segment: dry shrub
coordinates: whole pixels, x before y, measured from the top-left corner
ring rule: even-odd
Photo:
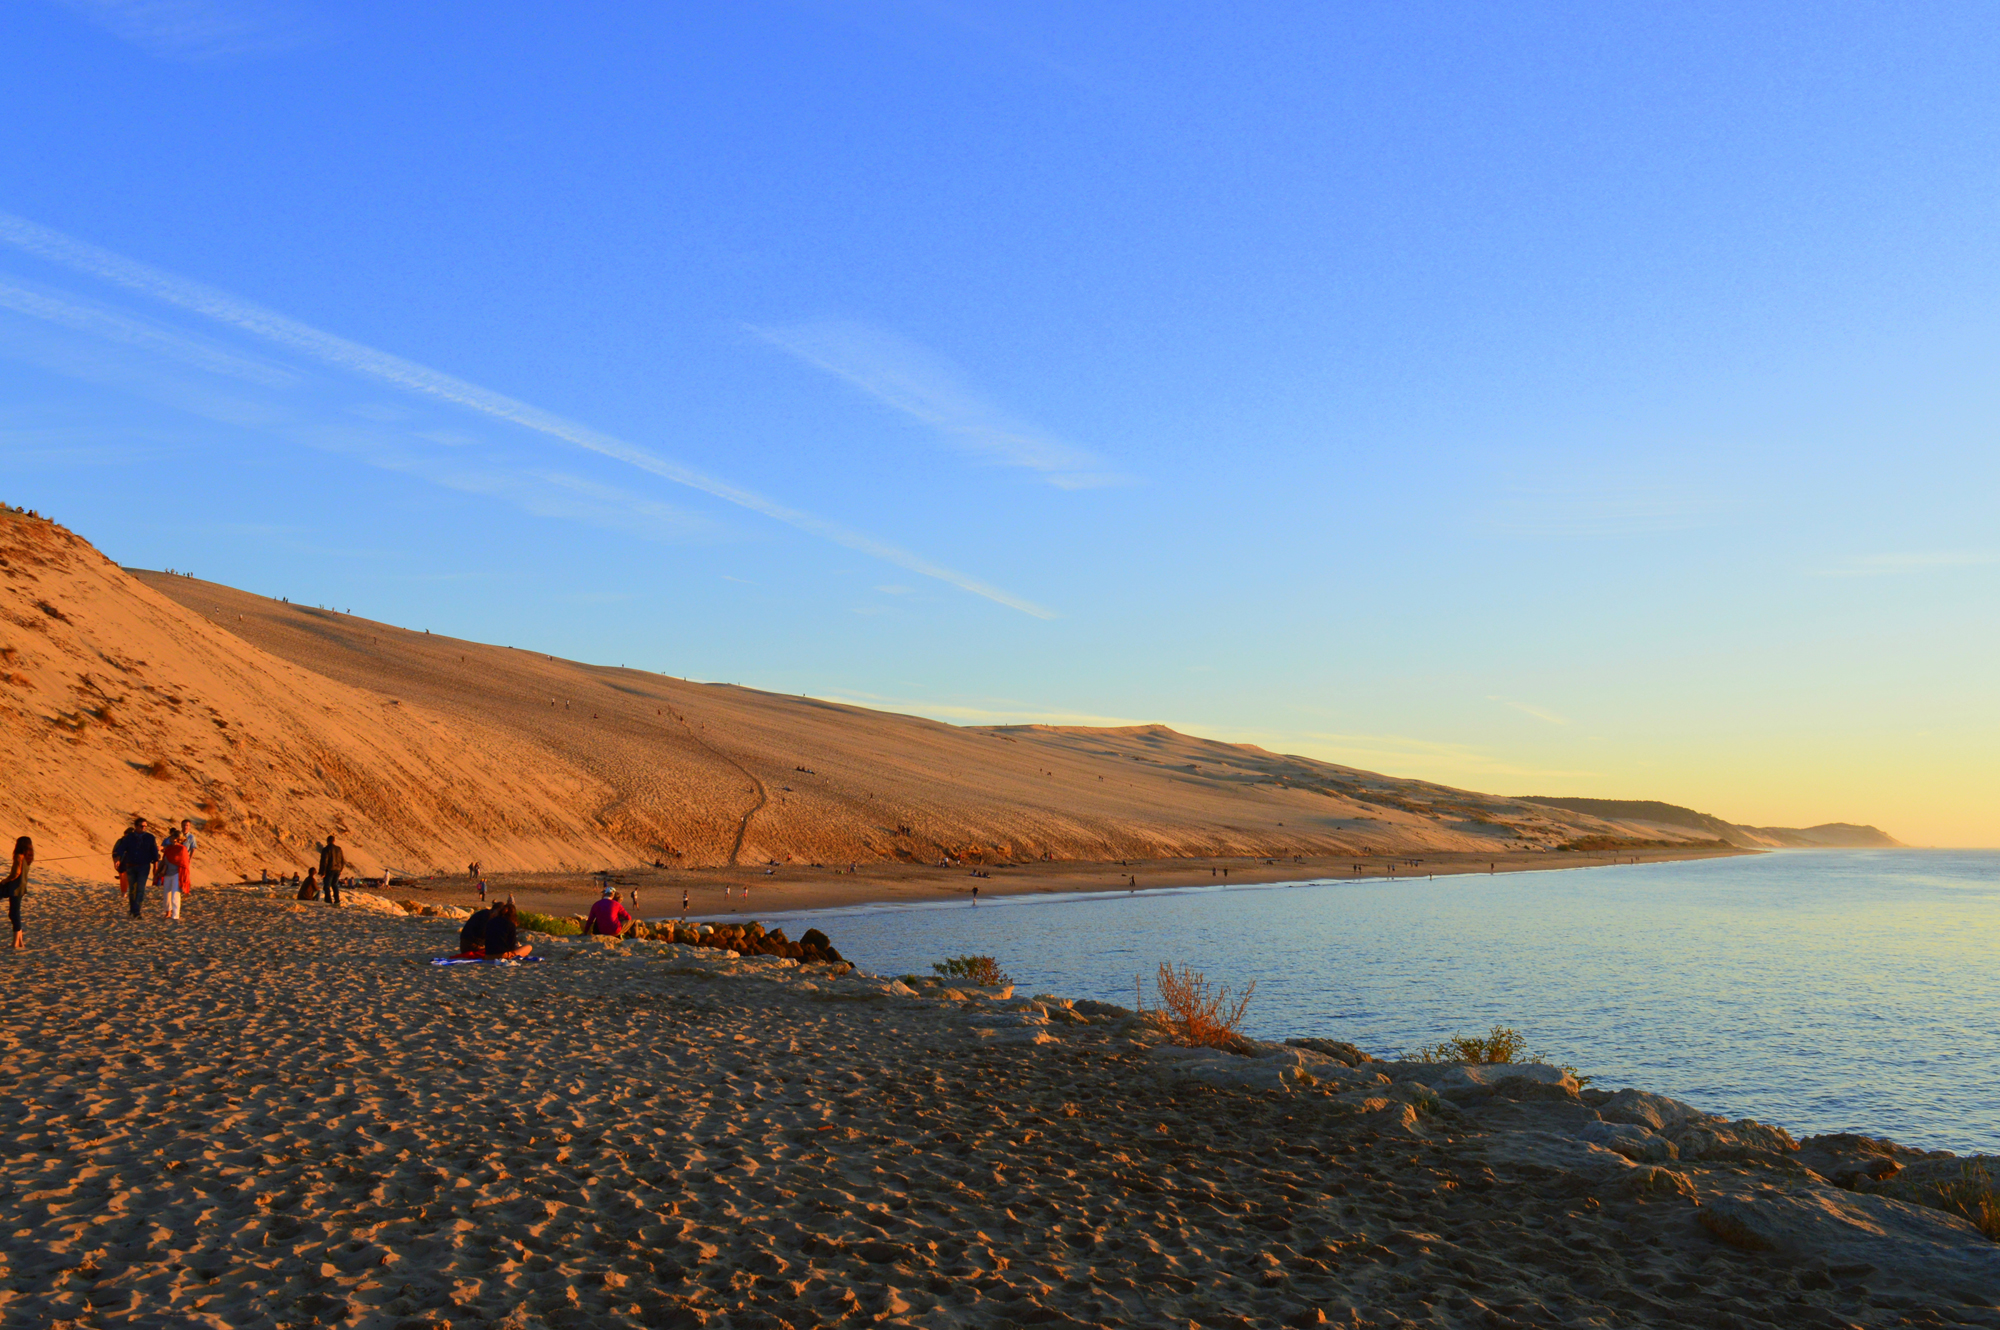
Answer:
[[[1996,1198],[1992,1178],[1983,1161],[1968,1161],[1963,1165],[1960,1179],[1937,1184],[1938,1208],[1966,1218],[1987,1238],[2000,1241],[2000,1199]]]
[[[964,955],[931,964],[936,974],[949,978],[961,979],[977,986],[1005,987],[1011,984],[1011,979],[998,965],[996,959],[990,956]]]
[[[1242,1043],[1240,1028],[1256,986],[1253,980],[1232,1005],[1228,988],[1211,984],[1202,972],[1162,962],[1157,969],[1156,988],[1160,1003],[1158,1011],[1146,1013],[1141,989],[1140,1012],[1155,1015],[1173,1043],[1181,1046],[1233,1049]]]

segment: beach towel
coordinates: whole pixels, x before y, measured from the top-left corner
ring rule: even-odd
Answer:
[[[438,957],[429,961],[433,965],[484,964],[511,964],[540,962],[546,958],[536,955],[516,958],[452,957]]]

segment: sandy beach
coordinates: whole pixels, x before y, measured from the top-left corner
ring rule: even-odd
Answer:
[[[1543,871],[1725,857],[1752,851],[1700,848],[1654,849],[1603,853],[1559,853],[1497,857],[1448,852],[1409,856],[1252,858],[1016,863],[979,868],[883,863],[767,866],[687,870],[628,867],[612,871],[609,880],[629,899],[636,890],[641,918],[678,918],[684,890],[690,914],[704,918],[961,900],[970,903],[975,885],[981,900],[1027,895],[1159,890],[1333,879],[1338,880]],[[580,914],[599,893],[598,879],[589,873],[501,873],[484,873],[489,892],[513,896],[523,908],[557,914]],[[437,904],[477,904],[476,881],[464,873],[396,881],[391,895]]]
[[[412,1327],[921,1325],[1379,1326],[2000,1324],[2000,1250],[1940,1213],[1809,1183],[1799,1163],[1708,1154],[1659,1169],[1563,1135],[1558,1123],[1584,1114],[1573,1083],[1455,1092],[1438,1067],[1360,1066],[1280,1048],[1255,1058],[1189,1054],[1115,1010],[1045,998],[940,992],[766,958],[649,944],[534,939],[549,960],[522,966],[429,966],[455,942],[450,922],[294,903],[242,888],[197,890],[180,925],[126,919],[111,888],[44,885],[29,897],[30,950],[5,957],[10,1007],[0,1058],[14,1129],[0,1200],[5,1324]],[[1869,1207],[1873,1259],[1845,1262],[1720,1240],[1701,1214],[1733,1214],[1766,1193]],[[1681,1142],[1749,1139],[1749,1127],[1712,1121]]]

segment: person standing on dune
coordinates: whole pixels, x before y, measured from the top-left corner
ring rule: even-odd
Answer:
[[[6,878],[0,881],[0,895],[5,895],[8,901],[10,921],[12,928],[12,949],[25,949],[22,907],[27,887],[28,872],[34,860],[34,849],[31,837],[21,836],[16,840],[10,869]]]
[[[130,917],[140,918],[150,875],[160,856],[158,842],[148,829],[147,819],[136,817],[127,833],[114,845],[112,855],[115,864],[123,876],[126,884]]]
[[[331,905],[340,906],[340,878],[345,868],[344,852],[337,843],[334,834],[329,833],[320,852],[319,863],[323,893]]]

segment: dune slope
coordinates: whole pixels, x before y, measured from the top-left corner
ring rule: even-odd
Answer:
[[[61,526],[0,513],[0,716],[17,769],[0,793],[0,823],[36,834],[44,859],[77,872],[108,872],[103,856],[128,815],[196,819],[208,872],[303,869],[316,839],[337,830],[361,869],[414,873],[478,861],[492,869],[535,870],[658,862],[681,867],[790,862],[1172,858],[1202,855],[1334,855],[1454,850],[1499,855],[1626,839],[1712,841],[1706,832],[1624,822],[1182,735],[1162,726],[1094,730],[1035,726],[971,729],[814,699],[706,684],[459,640],[278,601],[182,576],[122,570]]]

